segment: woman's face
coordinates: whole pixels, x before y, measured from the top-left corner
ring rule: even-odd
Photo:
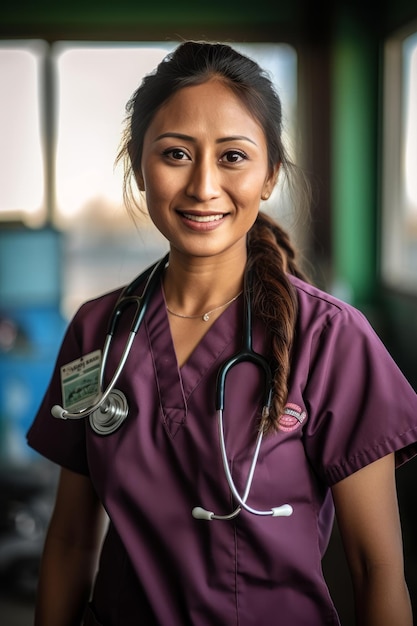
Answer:
[[[140,188],[145,191],[149,214],[155,225],[171,244],[171,248],[187,255],[203,257],[228,254],[232,251],[246,255],[246,234],[254,222],[258,213],[261,196],[272,191],[278,169],[269,172],[266,140],[262,128],[232,91],[219,80],[212,79],[204,84],[183,88],[171,97],[157,112],[145,134],[141,166],[141,171],[135,173]]]

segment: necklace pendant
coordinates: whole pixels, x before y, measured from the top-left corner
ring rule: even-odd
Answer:
[[[210,314],[206,313],[202,316],[202,320],[206,322],[209,321],[210,317],[209,319],[209,315]]]

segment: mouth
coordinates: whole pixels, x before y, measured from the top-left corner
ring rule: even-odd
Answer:
[[[201,215],[184,213],[180,214],[185,218],[191,221],[200,223],[204,223],[215,222],[219,221],[225,217],[225,214],[221,214]]]

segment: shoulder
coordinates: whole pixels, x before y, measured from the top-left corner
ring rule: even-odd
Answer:
[[[145,285],[152,274],[155,273],[155,279],[158,275],[153,271],[158,268],[166,257],[157,263],[152,265],[143,271],[127,285],[122,286],[109,292],[87,301],[81,305],[75,314],[72,320],[73,324],[82,324],[86,321],[93,321],[97,324],[102,317],[108,319],[111,315],[116,304],[122,297],[126,297],[126,301],[138,301],[144,291]]]
[[[77,338],[81,341],[84,335],[92,333],[101,335],[106,331],[110,317],[118,299],[123,289],[117,289],[115,290],[85,302],[77,310],[71,320],[68,327],[68,332]]]
[[[315,286],[303,281],[296,277],[290,275],[290,281],[296,291],[299,309],[299,326],[302,328],[313,328],[317,331],[323,331],[332,327],[341,327],[346,326],[353,330],[373,333],[370,322],[360,310],[351,305],[320,289]]]
[[[102,313],[107,314],[112,310],[123,291],[123,288],[119,288],[86,301],[80,305],[73,318],[73,321],[79,322],[92,316],[96,316]]]

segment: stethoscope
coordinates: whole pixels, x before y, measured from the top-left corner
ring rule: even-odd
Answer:
[[[96,400],[92,405],[74,412],[67,411],[59,405],[54,405],[51,411],[52,415],[57,418],[74,420],[88,417],[92,429],[99,435],[109,435],[119,428],[128,416],[129,409],[126,397],[122,392],[115,388],[118,379],[125,365],[134,340],[144,317],[148,304],[165,268],[169,255],[166,256],[139,276],[124,289],[117,301],[109,321],[101,362],[99,378],[100,391]],[[132,321],[127,340],[118,365],[105,391],[103,391],[104,375],[110,349],[120,318],[125,309],[133,305],[137,308]],[[143,292],[141,296],[133,295],[138,285],[147,278]]]
[[[102,356],[99,378],[100,392],[92,405],[74,412],[67,411],[59,405],[54,405],[51,411],[52,415],[57,418],[74,420],[88,417],[91,428],[99,435],[108,435],[117,430],[128,416],[129,408],[125,395],[115,387],[121,373],[125,365],[134,340],[142,322],[151,298],[167,265],[169,253],[163,258],[148,269],[125,288],[117,301],[110,318]],[[262,369],[265,381],[262,417],[268,417],[272,400],[272,373],[268,361],[260,354],[254,351],[252,345],[252,324],[250,286],[250,273],[246,272],[244,290],[245,314],[244,319],[243,344],[240,351],[222,364],[217,375],[216,390],[216,407],[220,448],[223,467],[229,488],[238,505],[230,514],[218,515],[201,507],[195,507],[192,511],[193,518],[208,520],[230,520],[238,516],[243,509],[255,515],[276,517],[281,516],[290,516],[294,510],[290,505],[286,504],[266,510],[255,509],[247,504],[263,437],[263,429],[259,429],[243,495],[239,494],[230,471],[225,441],[223,416],[226,378],[233,366],[243,362],[249,362]],[[133,305],[137,308],[131,324],[127,340],[118,365],[107,387],[103,392],[104,375],[110,349],[120,318],[125,309]],[[142,280],[147,280],[141,296],[133,295]]]

